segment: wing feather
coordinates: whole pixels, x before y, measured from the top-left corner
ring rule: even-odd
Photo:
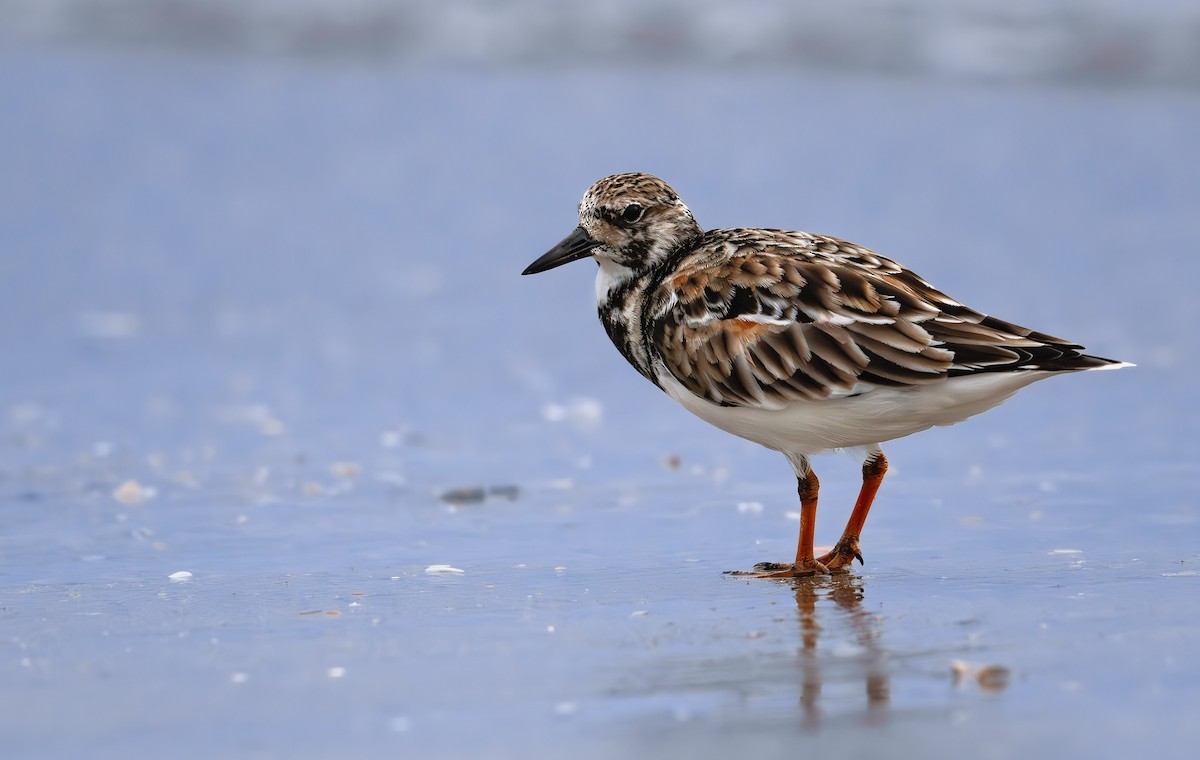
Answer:
[[[989,371],[1024,369],[1079,369],[1095,359],[1080,355],[1081,347],[974,311],[941,293],[911,271],[864,248],[832,238],[796,232],[732,229],[710,231],[664,282],[651,303],[662,304],[650,317],[650,341],[669,372],[693,393],[723,405],[780,406],[797,399],[821,399],[864,392],[875,386],[907,386],[941,382],[951,376]]]

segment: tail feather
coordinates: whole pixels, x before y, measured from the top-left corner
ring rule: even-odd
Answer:
[[[1135,366],[1131,363],[1081,353],[1082,346],[1046,343],[1035,347],[1007,347],[997,346],[980,348],[975,346],[947,347],[955,351],[955,365],[949,372],[950,376],[966,375],[990,372],[1008,372],[1025,370],[1055,372],[1068,372],[1090,370],[1115,369]],[[996,357],[988,356],[989,361],[980,361],[985,353],[998,354],[1002,352],[1012,357],[1009,361],[997,361]]]

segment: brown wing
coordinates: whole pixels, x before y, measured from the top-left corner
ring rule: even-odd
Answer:
[[[851,395],[877,386],[911,386],[941,382],[950,376],[988,371],[1020,369],[1085,369],[1079,346],[980,314],[945,296],[909,270],[866,249],[836,239],[802,233],[764,230],[717,230],[662,285],[654,300],[652,339],[667,368],[689,391],[722,405],[781,406],[795,399],[817,399]]]

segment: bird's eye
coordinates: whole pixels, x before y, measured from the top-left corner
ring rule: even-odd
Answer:
[[[621,217],[624,222],[632,224],[638,222],[644,214],[644,208],[640,205],[636,203],[630,203],[622,212]]]

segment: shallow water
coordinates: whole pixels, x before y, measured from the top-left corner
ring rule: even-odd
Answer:
[[[0,308],[0,732],[13,756],[520,756],[737,755],[832,751],[848,757],[1179,754],[1196,743],[1200,561],[1192,391],[1198,319],[1186,286],[1196,279],[1199,100],[1185,92],[992,87],[900,80],[821,80],[769,73],[449,71],[8,48],[0,72],[0,274],[9,288]],[[595,321],[588,264],[522,279],[516,273],[573,227],[575,200],[596,177],[636,168],[672,181],[704,225],[793,226],[844,236],[899,259],[966,303],[1139,364],[1137,369],[1052,380],[977,420],[888,445],[892,468],[862,541],[867,564],[849,576],[786,584],[722,574],[794,552],[797,504],[786,461],[693,420],[623,363]],[[858,486],[854,463],[831,455],[815,462],[823,483],[818,542],[834,541]]]

